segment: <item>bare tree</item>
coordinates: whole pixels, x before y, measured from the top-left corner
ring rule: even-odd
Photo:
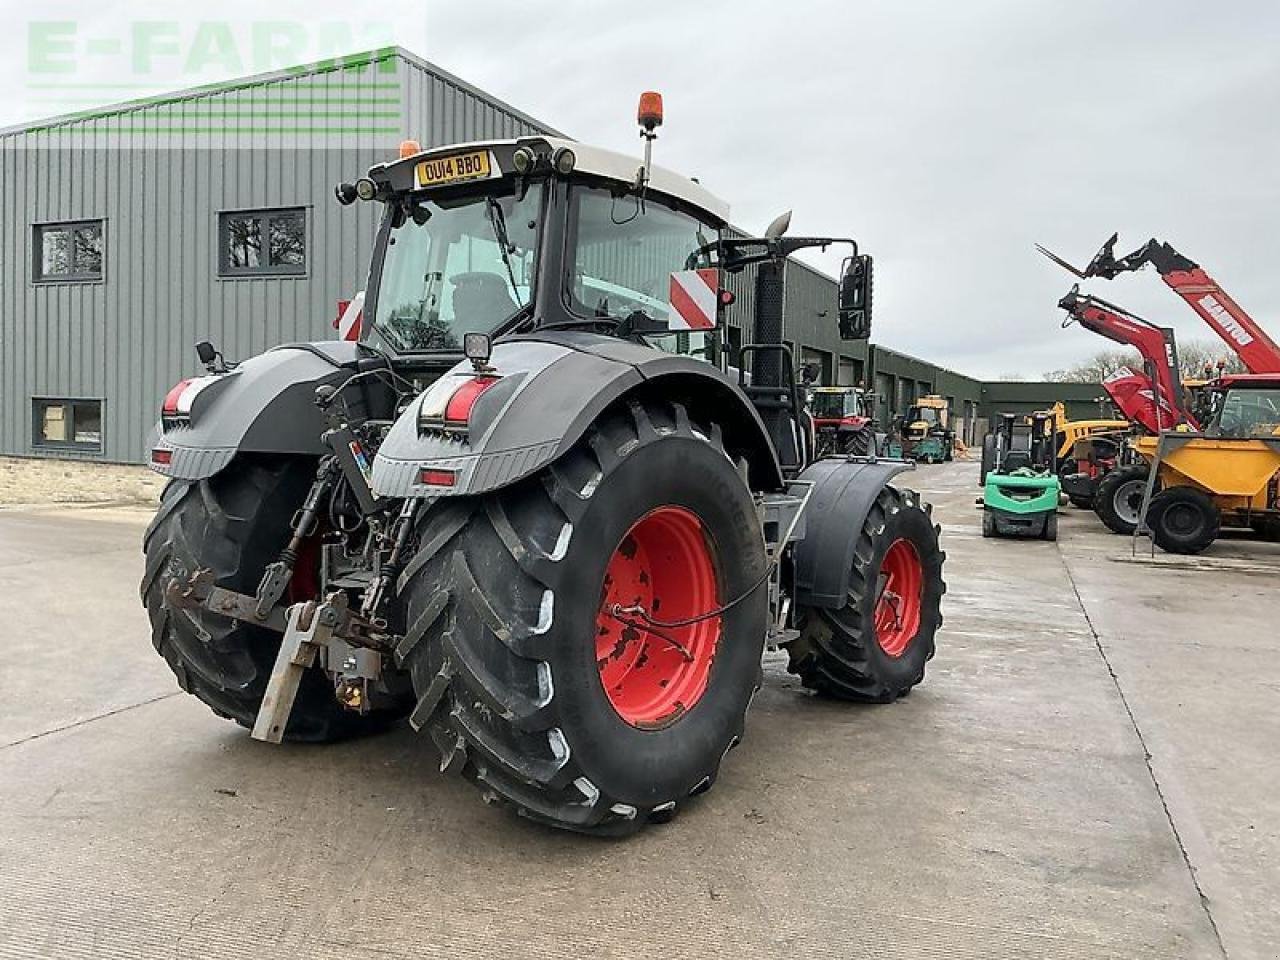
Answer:
[[[1088,360],[1070,367],[1046,372],[1044,379],[1051,382],[1074,382],[1099,383],[1124,366],[1137,373],[1143,370],[1142,359],[1134,349],[1114,348],[1100,351]],[[1231,373],[1244,372],[1245,368],[1238,357],[1218,341],[1191,340],[1178,344],[1179,362],[1179,375],[1181,379],[1204,379],[1206,366],[1210,366],[1216,376],[1219,362],[1223,363],[1222,372]]]
[[[1053,382],[1072,382],[1099,383],[1111,376],[1123,366],[1136,371],[1142,370],[1142,360],[1136,351],[1129,349],[1109,349],[1097,353],[1088,360],[1066,368],[1047,372],[1044,376],[1045,380]]]
[[[1218,371],[1219,364],[1222,363],[1222,373],[1246,373],[1246,367],[1237,355],[1218,340],[1194,340],[1178,346],[1181,375],[1183,379],[1200,379],[1205,377],[1206,367],[1211,368],[1215,376]]]

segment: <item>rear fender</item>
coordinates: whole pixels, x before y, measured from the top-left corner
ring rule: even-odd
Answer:
[[[356,343],[337,341],[279,347],[244,361],[229,373],[211,378],[191,401],[188,421],[176,424],[156,423],[149,446],[150,468],[163,475],[184,480],[207,479],[227,466],[238,453],[264,453],[319,456],[328,451],[320,439],[327,428],[324,416],[314,402],[316,388],[323,384],[339,385],[355,373],[358,356]]]
[[[382,443],[375,458],[372,485],[376,495],[397,498],[429,498],[480,494],[507,486],[540,470],[569,451],[608,407],[628,396],[657,396],[686,405],[692,415],[714,419],[723,429],[726,450],[747,461],[752,488],[773,490],[782,487],[781,473],[758,414],[731,380],[711,365],[615,338],[579,333],[544,333],[495,343],[488,367],[500,379],[476,399],[465,435],[418,429],[420,410],[451,394],[459,384],[476,375],[469,362],[460,364],[407,407]],[[453,482],[447,486],[420,483],[422,470],[443,471]]]
[[[899,460],[852,461],[838,458],[829,458],[813,463],[797,479],[814,483],[805,514],[805,537],[796,544],[793,554],[794,576],[794,601],[799,606],[838,609],[846,606],[856,545],[864,523],[878,495],[894,476],[914,468],[914,464]]]

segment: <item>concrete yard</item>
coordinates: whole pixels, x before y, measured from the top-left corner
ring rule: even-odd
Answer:
[[[1065,507],[1059,544],[982,540],[974,463],[922,468],[910,481],[936,504],[948,554],[946,620],[925,685],[894,706],[856,707],[808,697],[772,654],[742,749],[733,752],[715,789],[671,823],[618,843],[549,832],[483,805],[468,784],[437,776],[432,750],[407,729],[336,747],[264,746],[181,692],[153,648],[137,594],[145,511],[122,507],[0,509],[0,614],[9,627],[0,680],[0,957],[690,957],[1273,958],[1280,954],[1280,645],[1275,598],[1280,545],[1223,539],[1198,561],[1133,562],[1129,540],[1109,535],[1091,514]]]

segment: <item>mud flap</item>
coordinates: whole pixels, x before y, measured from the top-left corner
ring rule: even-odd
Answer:
[[[856,543],[866,517],[883,487],[897,474],[913,469],[914,465],[903,460],[829,458],[813,463],[797,479],[814,483],[805,518],[806,537],[796,544],[794,555],[794,602],[800,606],[839,609],[846,604]]]

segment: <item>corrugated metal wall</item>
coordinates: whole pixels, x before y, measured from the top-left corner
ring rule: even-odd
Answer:
[[[1111,418],[1114,414],[1104,392],[1099,384],[1071,382],[1020,382],[992,382],[983,385],[981,396],[981,417],[989,422],[1000,412],[1028,413],[1049,408],[1058,400],[1064,403],[1069,417],[1073,419]]]
[[[398,51],[389,51],[369,64],[273,77],[0,136],[0,453],[85,456],[82,450],[32,449],[32,397],[102,399],[104,460],[143,461],[145,440],[164,394],[175,381],[199,371],[191,345],[209,338],[230,358],[249,356],[282,342],[330,338],[337,302],[364,286],[378,210],[366,203],[343,209],[332,201],[333,185],[392,155],[406,134],[430,145],[486,137],[506,137],[541,129],[522,113],[483,99],[473,88]],[[307,209],[307,273],[296,277],[218,277],[218,212],[290,206]],[[33,283],[33,223],[99,218],[104,220],[104,279],[93,283]]]

